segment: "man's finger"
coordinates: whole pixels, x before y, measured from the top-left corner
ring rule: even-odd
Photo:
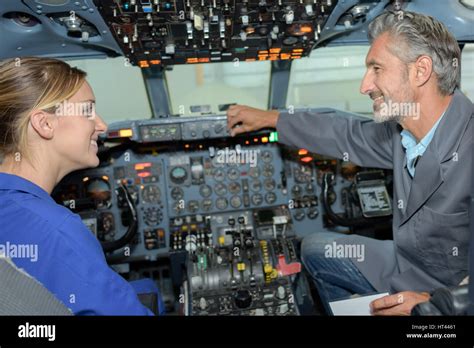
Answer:
[[[381,298],[375,300],[370,303],[370,307],[372,311],[376,311],[381,309],[393,307],[394,306],[400,304],[399,300],[399,296],[397,294],[393,295],[388,295]]]
[[[401,314],[399,310],[398,306],[396,306],[394,307],[372,311],[372,315],[376,316],[380,316],[399,315]]]
[[[242,125],[241,126],[233,128],[231,131],[231,136],[234,136],[239,134],[248,132],[248,128],[246,126]]]
[[[239,116],[229,119],[228,117],[227,122],[227,126],[228,130],[232,130],[232,128],[239,123],[242,122],[242,117],[240,116]]]

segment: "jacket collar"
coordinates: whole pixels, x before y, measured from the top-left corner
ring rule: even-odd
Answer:
[[[440,164],[453,159],[457,152],[462,139],[474,110],[472,102],[460,91],[457,88],[443,118],[440,123],[432,140],[422,157],[419,159],[411,186],[410,194],[407,202],[405,214],[401,217],[400,224],[405,223],[426,201],[438,188],[442,184],[444,180]]]

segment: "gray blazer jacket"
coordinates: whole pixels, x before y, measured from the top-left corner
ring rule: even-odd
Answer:
[[[461,91],[457,90],[426,151],[417,163],[415,177],[411,179],[406,168],[405,152],[401,142],[401,127],[395,122],[376,123],[369,119],[337,116],[333,113],[301,112],[281,113],[277,125],[280,143],[307,149],[315,153],[340,158],[348,155],[349,161],[360,166],[393,169],[394,173],[393,222],[393,241],[381,241],[361,236],[353,235],[338,239],[338,243],[365,244],[365,261],[352,260],[362,273],[378,291],[430,291],[439,287],[457,285],[468,275],[469,211],[473,153],[474,105]]]

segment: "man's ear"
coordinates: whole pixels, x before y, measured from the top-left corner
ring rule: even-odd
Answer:
[[[424,85],[430,78],[432,74],[433,70],[433,65],[432,60],[429,56],[423,55],[418,58],[414,64],[415,72],[416,73],[415,78],[416,85],[419,87]]]
[[[34,110],[30,116],[30,122],[32,127],[37,134],[41,137],[45,139],[52,139],[54,134],[54,116],[42,110]]]

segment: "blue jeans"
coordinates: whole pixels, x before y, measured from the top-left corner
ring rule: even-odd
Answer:
[[[333,232],[316,232],[304,238],[302,243],[301,252],[302,261],[314,281],[323,305],[328,313],[331,313],[329,307],[329,302],[332,301],[350,297],[351,295],[358,294],[362,295],[376,292],[376,290],[358,269],[350,259],[346,258],[325,257],[325,246],[334,244],[332,243],[338,239],[345,236],[341,234]]]

